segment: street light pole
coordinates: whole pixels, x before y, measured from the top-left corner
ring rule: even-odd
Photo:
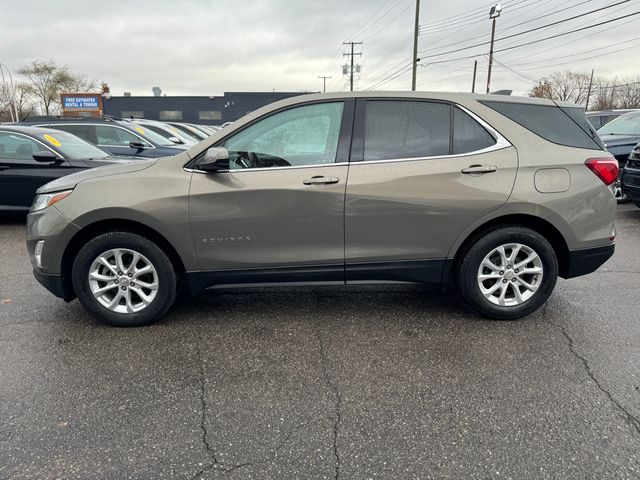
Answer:
[[[502,9],[501,4],[497,4],[492,7],[490,11],[489,18],[492,19],[492,26],[490,47],[488,71],[486,91],[487,95],[490,91],[490,87],[491,77],[493,62],[493,56],[495,35],[496,19],[500,16]]]
[[[413,47],[412,84],[411,90],[414,91],[416,90],[417,71],[418,60],[418,42],[419,26],[420,4],[420,0],[416,0],[416,8],[415,15]]]

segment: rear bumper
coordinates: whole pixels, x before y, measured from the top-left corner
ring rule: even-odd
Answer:
[[[570,251],[568,266],[564,278],[572,278],[588,274],[594,272],[602,265],[613,255],[615,248],[614,243],[606,246]]]

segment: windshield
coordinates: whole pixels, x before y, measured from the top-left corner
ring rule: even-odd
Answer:
[[[163,146],[176,146],[176,144],[159,134],[141,125],[131,121],[130,127],[137,133],[143,136],[156,145]]]
[[[629,114],[623,115],[609,122],[596,131],[600,135],[640,135],[640,113]]]
[[[38,137],[46,144],[56,147],[62,153],[65,158],[73,160],[102,159],[109,156],[106,152],[70,133],[60,130],[43,131]]]

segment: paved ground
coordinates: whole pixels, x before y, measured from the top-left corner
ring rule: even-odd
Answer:
[[[469,314],[457,298],[406,287],[272,289],[248,292],[210,293],[173,312],[157,326],[139,329],[114,329],[97,324],[76,302],[66,304],[50,295],[34,281],[23,244],[24,225],[5,219],[0,231],[0,479],[245,478],[451,478],[455,479],[640,478],[640,208],[621,206],[618,218],[618,250],[616,256],[594,275],[560,283],[544,310],[518,322],[490,322]]]

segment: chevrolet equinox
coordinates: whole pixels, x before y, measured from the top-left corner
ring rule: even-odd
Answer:
[[[63,177],[39,188],[28,218],[27,245],[37,280],[57,296],[69,301],[76,297],[99,320],[118,327],[150,324],[167,312],[177,298],[213,287],[297,284],[417,283],[455,285],[469,306],[490,319],[516,319],[532,313],[547,301],[559,277],[569,278],[593,272],[614,253],[615,198],[608,186],[618,178],[618,166],[576,105],[537,99],[486,95],[413,92],[363,92],[301,96],[277,102],[252,113],[179,155],[99,168]]]

